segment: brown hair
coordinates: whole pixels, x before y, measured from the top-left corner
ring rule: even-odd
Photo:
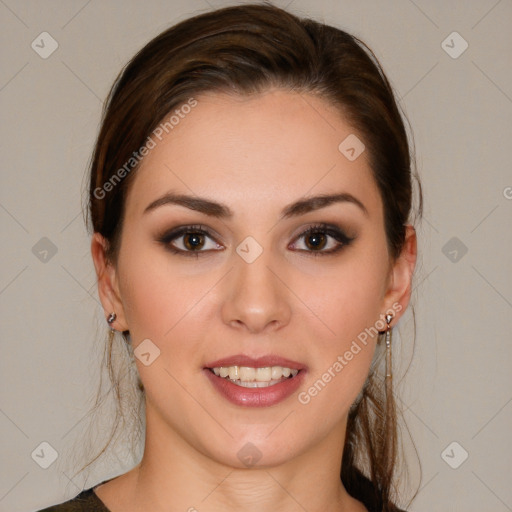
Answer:
[[[181,106],[186,105],[203,92],[226,92],[242,95],[256,94],[273,87],[315,95],[336,106],[343,117],[363,139],[368,152],[371,168],[383,201],[385,226],[390,256],[395,259],[400,253],[405,239],[405,226],[411,212],[413,191],[410,147],[406,130],[391,87],[374,54],[361,40],[339,29],[308,19],[301,19],[279,8],[265,3],[223,8],[187,19],[165,31],[149,42],[128,64],[118,77],[106,101],[101,128],[92,159],[89,194],[89,212],[93,231],[101,234],[108,242],[108,258],[115,263],[118,250],[126,195],[138,163],[139,149],[144,147],[159,124]],[[341,478],[348,492],[357,499],[386,512],[398,510],[394,504],[394,479],[397,456],[397,422],[392,390],[385,387],[373,365],[368,380],[349,414],[343,458],[341,462]],[[108,348],[108,368],[119,401],[119,385],[112,371],[111,341]],[[421,214],[421,190],[420,186],[418,213]]]

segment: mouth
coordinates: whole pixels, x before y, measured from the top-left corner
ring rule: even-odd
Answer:
[[[236,385],[247,388],[264,388],[276,385],[281,383],[288,379],[294,378],[298,374],[300,370],[287,367],[279,366],[256,367],[240,366],[220,366],[209,369],[217,376],[226,379]]]
[[[266,356],[255,358],[239,355],[209,363],[203,369],[214,389],[222,396],[235,405],[254,407],[261,407],[274,405],[284,400],[297,390],[303,381],[306,370],[305,366],[293,361],[276,356]]]

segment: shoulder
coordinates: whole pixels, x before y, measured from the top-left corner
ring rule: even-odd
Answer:
[[[52,506],[39,511],[37,512],[109,512],[109,511],[93,491],[93,487],[83,491],[78,495],[72,499],[63,503]]]

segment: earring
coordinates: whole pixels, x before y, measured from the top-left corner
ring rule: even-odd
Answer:
[[[107,320],[107,324],[108,323],[112,331],[114,331],[114,329],[112,327],[113,322],[116,320],[117,316],[114,311],[108,316]]]
[[[391,348],[392,334],[391,322],[394,316],[388,313],[385,318],[387,324],[387,328],[385,332],[386,354],[386,378],[391,380],[392,376],[392,352]]]

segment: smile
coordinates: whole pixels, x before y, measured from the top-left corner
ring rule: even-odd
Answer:
[[[254,367],[242,366],[211,367],[211,370],[216,376],[227,379],[235,385],[247,388],[263,388],[276,385],[286,380],[294,377],[298,374],[299,370],[281,366]]]

